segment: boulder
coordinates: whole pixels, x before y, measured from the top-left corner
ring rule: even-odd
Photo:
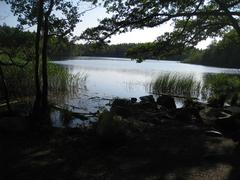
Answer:
[[[137,102],[137,98],[131,98],[130,102],[131,100],[131,103],[136,103]]]
[[[159,96],[157,99],[157,104],[167,108],[168,109],[176,109],[176,106],[174,98],[170,96],[166,95],[161,95],[163,96]]]
[[[153,95],[149,95],[147,96],[141,96],[140,98],[141,102],[146,103],[155,103],[155,99],[154,99]]]
[[[228,122],[226,121],[230,122],[230,120],[232,117],[232,115],[228,113],[224,112],[224,110],[220,108],[208,107],[207,107],[203,109],[199,112],[199,114],[204,124],[209,125],[216,125],[218,123],[222,124],[222,122]]]
[[[121,116],[125,118],[126,118],[133,115],[135,113],[132,113],[131,108],[128,108],[131,106],[112,106],[110,111],[115,115]]]
[[[126,99],[115,99],[112,104],[110,111],[115,115],[117,115],[121,116],[125,118],[126,117],[128,117],[132,115],[130,106],[133,104],[130,100]]]
[[[178,108],[180,109],[176,109],[176,119],[184,122],[188,122],[192,121],[192,115],[191,110],[190,110],[186,108]]]
[[[113,104],[112,102],[112,107],[117,106],[126,106],[132,103],[131,102],[131,101],[127,99],[114,99]]]

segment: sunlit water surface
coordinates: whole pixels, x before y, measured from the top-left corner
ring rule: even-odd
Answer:
[[[136,61],[131,61],[130,59],[122,58],[89,57],[79,57],[61,61],[55,61],[55,63],[63,66],[69,70],[72,74],[81,73],[85,73],[87,76],[86,82],[80,86],[76,94],[69,96],[63,100],[64,104],[72,108],[76,111],[83,112],[95,112],[100,109],[105,107],[109,100],[117,97],[124,98],[138,97],[150,94],[148,86],[150,82],[160,75],[162,73],[168,73],[168,72],[180,74],[190,74],[194,75],[196,79],[201,80],[204,75],[210,73],[226,73],[231,74],[240,73],[239,69],[232,69],[211,67],[181,63],[178,61],[165,61],[147,60],[141,63],[136,63]]]

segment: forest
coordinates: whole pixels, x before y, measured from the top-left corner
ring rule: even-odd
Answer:
[[[141,59],[172,60],[179,61],[186,63],[197,64],[209,66],[223,67],[232,68],[240,68],[238,51],[240,48],[240,44],[237,33],[233,30],[225,34],[224,34],[222,39],[218,41],[213,41],[206,49],[202,50],[198,49],[194,47],[185,47],[183,51],[179,51],[177,48],[168,46],[168,49],[159,47],[158,42],[146,43],[131,43],[125,44],[107,45],[103,45],[99,46],[93,43],[87,44],[79,44],[73,41],[71,41],[66,37],[54,37],[50,38],[48,46],[48,57],[53,60],[59,60],[64,59],[69,57],[82,56],[116,57],[127,58],[136,59],[134,60]],[[0,26],[0,33],[1,31],[0,40],[2,42],[6,42],[7,39],[11,39],[16,42],[9,45],[5,43],[0,45],[1,47],[8,48],[19,48],[19,45],[24,46],[23,41],[24,40],[33,45],[34,41],[35,33],[33,32],[25,32],[20,29],[16,28],[9,27],[6,25],[2,25],[4,26]]]

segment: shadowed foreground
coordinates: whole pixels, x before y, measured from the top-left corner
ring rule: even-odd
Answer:
[[[135,179],[154,180],[158,179],[175,180],[179,179],[206,180],[238,179],[240,176],[240,160],[239,156],[240,150],[238,143],[227,137],[213,133],[206,133],[209,127],[198,122],[194,121],[183,121],[180,116],[173,116],[174,112],[162,113],[156,115],[157,110],[145,104],[133,103],[127,115],[122,114],[123,119],[120,126],[124,127],[123,129],[105,130],[106,126],[101,125],[105,119],[109,117],[113,114],[118,115],[127,111],[122,111],[124,106],[119,106],[119,102],[112,105],[111,111],[103,113],[99,118],[99,123],[90,127],[81,129],[54,129],[41,131],[17,132],[1,132],[0,136],[1,140],[0,154],[1,162],[1,176],[5,179],[94,179]],[[145,112],[130,115],[134,106],[138,106],[139,112],[144,106]],[[121,119],[120,116],[113,116],[114,121]]]

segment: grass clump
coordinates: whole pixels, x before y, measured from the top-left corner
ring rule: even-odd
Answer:
[[[219,74],[206,74],[203,80],[204,84],[203,86],[202,93],[203,94],[205,99],[214,98],[218,99],[222,97],[224,97],[225,101],[229,101],[233,105],[237,103],[240,90],[240,76],[235,74],[225,74],[223,73]]]
[[[25,66],[22,68],[14,66],[9,66],[3,67],[3,71],[5,78],[6,83],[9,93],[10,100],[11,99],[25,99],[25,98],[34,96],[35,92],[34,71],[33,67],[33,63],[29,63],[29,64]],[[58,65],[52,63],[48,63],[48,76],[49,94],[55,96],[59,94],[67,94],[74,93],[78,90],[80,85],[85,83],[87,76],[85,73],[79,73],[74,75],[70,73],[69,72],[68,70]],[[1,82],[0,84],[0,100],[4,98],[3,90],[3,86]]]
[[[201,87],[201,82],[196,80],[193,75],[180,75],[169,73],[164,73],[159,76],[154,80],[150,83],[150,92],[160,95],[161,94],[166,94],[179,96],[194,97],[198,97],[200,93]]]
[[[82,73],[73,74],[69,73],[69,72],[66,68],[62,67],[61,66],[56,64],[50,63],[49,66],[48,70],[49,80],[49,91],[53,93],[58,93],[60,92],[65,93],[63,92],[73,93],[77,91],[82,84],[84,84],[87,78],[87,74],[82,72]]]

